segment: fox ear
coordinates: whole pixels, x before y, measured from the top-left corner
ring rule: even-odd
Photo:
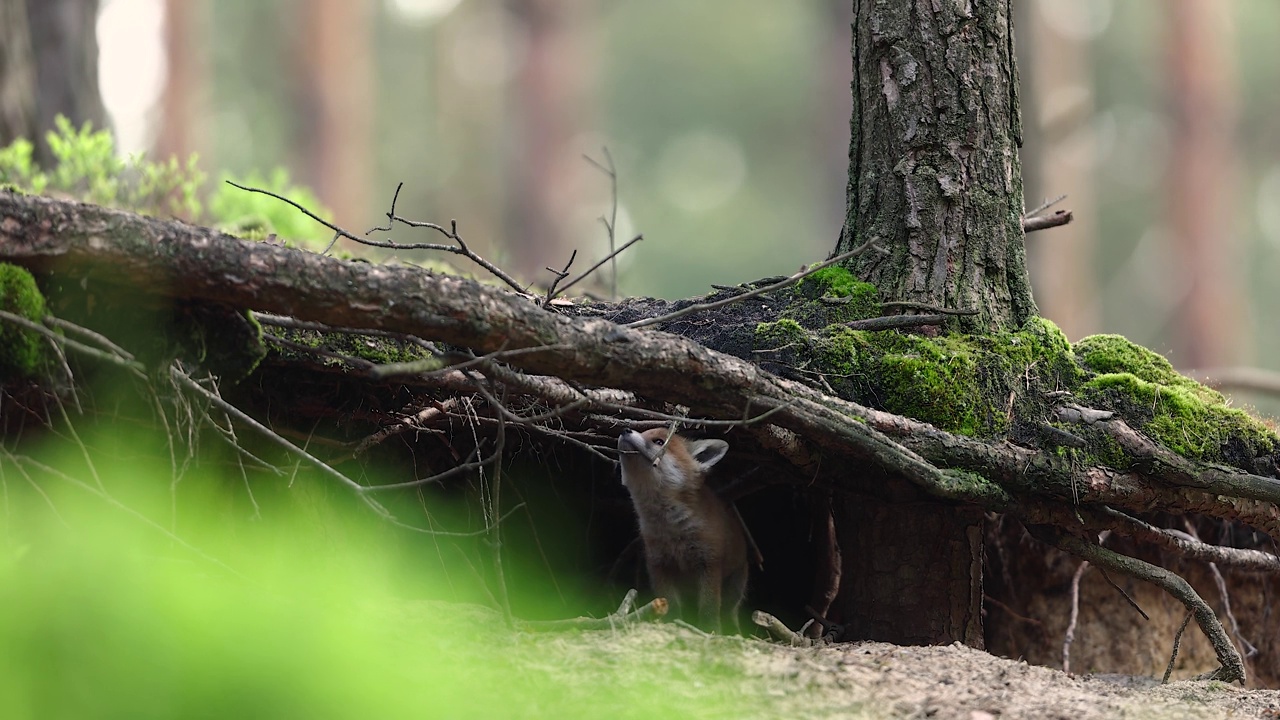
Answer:
[[[693,459],[705,470],[716,464],[724,457],[728,450],[728,443],[718,439],[705,439],[688,442],[688,448]]]

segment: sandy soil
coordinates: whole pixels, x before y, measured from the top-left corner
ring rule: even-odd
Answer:
[[[1280,718],[1280,691],[1243,689],[1218,682],[1180,681],[1161,686],[1157,679],[1122,676],[1071,676],[1059,671],[1000,658],[959,645],[944,647],[901,647],[883,643],[867,642],[820,648],[790,648],[755,639],[705,636],[671,624],[650,624],[609,631],[525,636],[524,649],[556,666],[540,668],[553,675],[564,668],[564,657],[580,654],[605,667],[621,664],[654,673],[673,699],[686,693],[690,708],[709,697],[733,697],[736,708],[724,716],[774,718],[923,718],[981,720],[989,718]],[[706,680],[708,668],[714,668],[713,681]],[[715,711],[698,715],[719,716]]]

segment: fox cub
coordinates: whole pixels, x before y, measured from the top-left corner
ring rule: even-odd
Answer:
[[[709,469],[725,456],[729,444],[719,439],[689,440],[659,428],[640,433],[629,429],[618,438],[623,484],[628,488],[637,514],[648,573],[656,593],[671,602],[676,613],[688,616],[696,596],[698,625],[719,632],[723,615],[729,616],[733,629],[738,630],[738,609],[744,595],[748,572],[747,540],[738,514],[706,484]]]

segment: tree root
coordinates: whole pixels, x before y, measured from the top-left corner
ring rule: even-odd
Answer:
[[[1103,568],[1112,569],[1159,586],[1187,607],[1210,642],[1220,663],[1219,669],[1195,678],[1205,680],[1238,681],[1243,685],[1246,675],[1243,661],[1223,626],[1209,606],[1183,578],[1168,570],[1137,559],[1120,554],[1050,526],[1033,526],[1028,528],[1035,537],[1077,557]]]

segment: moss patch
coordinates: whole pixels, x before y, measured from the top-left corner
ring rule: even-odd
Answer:
[[[795,288],[795,301],[782,313],[781,317],[795,319],[807,328],[818,328],[833,324],[879,316],[882,312],[877,288],[869,283],[857,281],[847,269],[835,265],[816,272],[798,282]]]
[[[1025,413],[1035,413],[1044,391],[1068,388],[1078,383],[1080,374],[1065,336],[1051,322],[1037,318],[1017,332],[982,335],[947,334],[935,337],[889,331],[856,331],[835,323],[816,333],[809,333],[793,320],[785,319],[757,326],[756,350],[770,351],[768,359],[794,368],[810,359],[804,370],[819,373],[844,397],[967,435],[993,435],[1007,430],[1011,419]]]
[[[47,358],[47,347],[44,337],[37,333],[8,322],[0,321],[0,378],[10,378],[31,377],[39,375]],[[24,268],[10,264],[0,263],[0,309],[39,323],[46,314],[45,299],[39,290],[31,273]]]
[[[1127,418],[1134,419],[1146,434],[1180,455],[1199,460],[1225,460],[1233,464],[1246,466],[1253,457],[1276,452],[1278,439],[1262,422],[1238,409],[1228,407],[1218,393],[1182,376],[1177,381],[1166,384],[1148,381],[1131,372],[1116,372],[1098,375],[1084,384],[1081,394],[1088,404],[1116,410]]]
[[[1208,403],[1222,403],[1226,401],[1222,394],[1178,373],[1164,356],[1136,344],[1121,336],[1104,334],[1086,337],[1079,341],[1074,348],[1077,359],[1086,370],[1102,375],[1128,373],[1146,382],[1171,388],[1179,388],[1198,397]]]
[[[1079,392],[1086,404],[1116,411],[1152,438],[1179,454],[1192,459],[1222,461],[1249,469],[1254,458],[1275,452],[1280,444],[1280,440],[1264,423],[1240,410],[1229,407],[1222,394],[1176,372],[1166,358],[1117,335],[1095,335],[1083,339],[1075,345],[1076,355],[1084,369],[1098,374],[1083,384]]]

